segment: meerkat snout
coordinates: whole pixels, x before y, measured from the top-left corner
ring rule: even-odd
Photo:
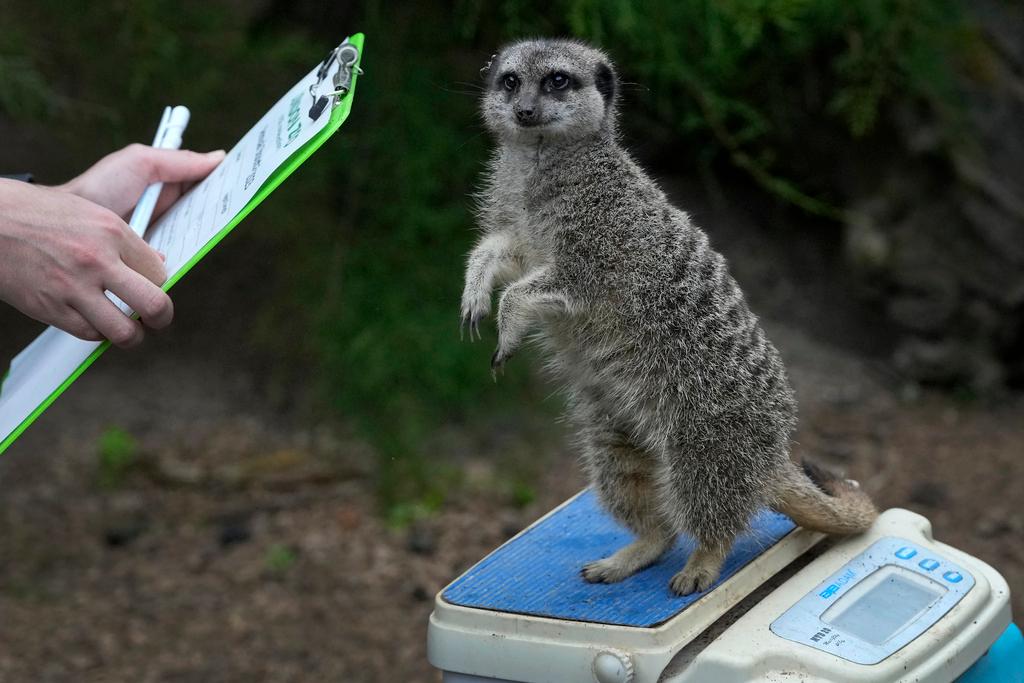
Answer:
[[[523,126],[532,126],[537,124],[539,120],[539,115],[536,101],[531,100],[526,102],[517,102],[514,106],[514,111],[517,123]]]

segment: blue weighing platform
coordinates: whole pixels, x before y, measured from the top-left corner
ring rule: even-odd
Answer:
[[[474,608],[576,621],[645,628],[654,627],[672,618],[719,585],[795,528],[795,524],[784,515],[766,510],[755,517],[748,532],[738,538],[724,565],[720,578],[707,592],[676,596],[668,587],[670,578],[682,568],[695,546],[693,539],[683,536],[657,564],[616,584],[590,584],[581,578],[580,571],[586,563],[606,557],[633,540],[633,536],[601,510],[593,493],[586,491],[485,558],[445,590],[442,598],[451,604]]]

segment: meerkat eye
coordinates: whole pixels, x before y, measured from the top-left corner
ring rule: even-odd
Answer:
[[[563,90],[569,85],[570,79],[565,73],[557,72],[550,76],[549,81],[552,88],[556,90]]]
[[[507,74],[503,79],[503,84],[504,88],[508,91],[513,91],[518,84],[518,78],[513,74]]]

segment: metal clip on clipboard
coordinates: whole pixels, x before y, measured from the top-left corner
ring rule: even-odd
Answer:
[[[319,118],[332,100],[336,103],[350,91],[353,74],[362,75],[362,69],[356,66],[360,56],[358,48],[346,39],[340,45],[331,51],[323,61],[317,71],[317,82],[310,86],[310,94],[313,99],[313,104],[310,109],[308,115],[314,122]],[[334,61],[338,61],[339,67],[333,78],[333,91],[317,95]]]

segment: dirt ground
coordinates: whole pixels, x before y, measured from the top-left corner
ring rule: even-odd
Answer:
[[[438,461],[461,463],[466,480],[438,514],[403,529],[391,528],[380,518],[372,494],[372,455],[338,423],[286,418],[255,384],[253,368],[230,359],[238,340],[225,341],[226,352],[212,358],[192,342],[185,322],[141,351],[102,358],[0,461],[0,681],[7,683],[122,681],[157,682],[310,681],[380,682],[440,680],[425,659],[426,624],[434,596],[444,585],[504,540],[583,486],[582,477],[557,427],[548,434],[506,426],[499,435],[489,428],[455,435]],[[745,233],[714,236],[734,254],[740,279],[767,318],[766,326],[788,364],[802,408],[796,455],[811,455],[858,478],[882,507],[903,506],[931,518],[936,536],[998,567],[1013,588],[1015,615],[1024,614],[1024,516],[1018,496],[1024,493],[1024,397],[1012,396],[985,402],[923,391],[899,381],[870,353],[849,348],[853,334],[832,318],[826,263],[813,272],[778,281],[769,271],[774,252]],[[112,424],[136,438],[138,461],[123,477],[103,483],[97,444]],[[503,485],[502,462],[541,462],[535,500],[523,507]],[[817,333],[807,332],[807,319],[819,320]],[[184,321],[198,309],[179,306]],[[860,324],[861,338],[874,331]]]
[[[572,457],[556,440],[546,446],[504,439],[503,450],[540,448],[547,465],[537,500],[522,509],[495,493],[495,464],[482,453],[466,462],[470,481],[438,515],[404,530],[392,530],[376,515],[368,481],[369,461],[365,448],[326,427],[312,430],[279,424],[252,401],[243,377],[224,376],[222,368],[106,360],[87,376],[0,462],[0,681],[437,681],[425,658],[425,627],[435,593],[478,558],[583,485]],[[860,360],[816,343],[790,328],[771,329],[790,364],[803,407],[798,452],[812,453],[858,477],[883,506],[905,506],[931,518],[937,538],[962,548],[999,568],[1015,590],[1015,612],[1024,611],[1024,517],[1017,498],[1024,485],[1024,402],[1017,398],[986,409],[934,395],[897,396]],[[98,486],[95,445],[112,411],[139,440],[142,464],[113,489]],[[170,417],[158,423],[150,417],[169,405],[162,397],[172,397]]]

